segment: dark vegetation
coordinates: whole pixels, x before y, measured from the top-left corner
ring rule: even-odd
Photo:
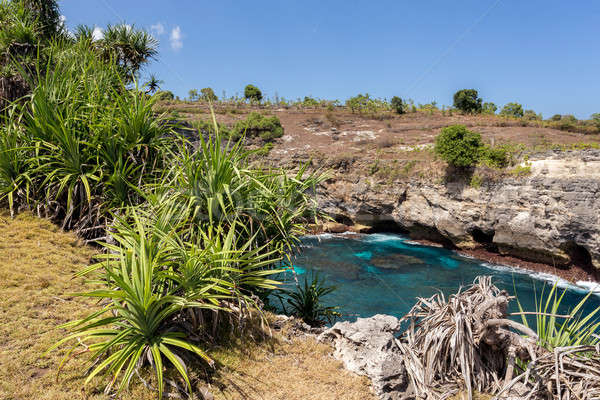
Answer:
[[[250,84],[245,87],[244,92],[244,96],[246,100],[254,101],[255,102],[259,102],[262,100],[263,96],[261,91],[255,86]]]
[[[453,98],[454,102],[454,107],[463,112],[468,113],[477,113],[482,111],[482,99],[478,95],[477,90],[473,89],[462,89],[455,93]]]

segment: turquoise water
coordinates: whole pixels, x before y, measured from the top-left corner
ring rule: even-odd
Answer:
[[[517,295],[526,310],[535,310],[535,300],[545,285],[547,291],[553,284],[534,275],[506,267],[494,266],[475,259],[467,258],[445,249],[415,244],[402,236],[390,234],[373,234],[360,236],[338,235],[324,235],[303,238],[302,250],[294,259],[296,274],[301,281],[315,272],[326,279],[328,284],[336,286],[338,290],[326,297],[326,303],[339,306],[344,319],[352,320],[358,317],[365,317],[380,313],[402,316],[414,305],[416,297],[428,297],[440,290],[447,295],[456,292],[459,287],[470,284],[478,275],[491,275],[495,284],[500,288]],[[567,292],[563,301],[563,311],[576,305],[588,291],[572,287]],[[592,295],[587,303],[586,312],[600,306],[600,296]],[[512,301],[513,311],[517,311],[516,301]],[[287,272],[288,281],[293,276]]]

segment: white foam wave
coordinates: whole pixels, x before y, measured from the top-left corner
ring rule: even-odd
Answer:
[[[596,294],[600,295],[600,283],[588,281],[578,281],[576,282],[577,286],[581,287],[593,292]]]
[[[335,236],[333,234],[329,233],[319,233],[321,234],[303,235],[302,238],[305,239],[317,239],[324,240],[322,239],[328,240],[326,239],[331,239]]]
[[[558,288],[573,290],[582,293],[588,293],[591,291],[600,297],[600,284],[595,282],[579,281],[575,283],[572,283],[564,279],[552,274],[543,272],[535,272],[518,267],[498,264],[484,263],[480,264],[489,269],[490,269],[502,272],[509,272],[518,273],[524,275],[528,275],[535,279],[548,282],[553,285],[556,284]]]
[[[365,236],[364,240],[370,242],[379,242],[400,241],[404,242],[407,240],[406,239],[400,236],[394,234],[390,234],[374,233],[375,234],[370,234]]]

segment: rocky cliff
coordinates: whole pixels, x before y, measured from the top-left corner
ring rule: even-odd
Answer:
[[[379,231],[392,230],[404,231],[416,239],[426,239],[459,249],[472,249],[478,247],[527,260],[562,267],[574,265],[590,269],[600,269],[600,150],[583,150],[564,152],[550,152],[532,157],[523,164],[526,176],[510,176],[495,180],[485,180],[476,187],[467,179],[455,179],[451,176],[443,183],[413,182],[382,185],[369,183],[368,179],[347,179],[341,174],[327,182],[319,199],[320,207],[339,222],[349,225],[360,224]]]

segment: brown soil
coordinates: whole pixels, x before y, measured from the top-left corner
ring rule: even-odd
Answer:
[[[497,144],[506,143],[521,144],[530,149],[546,149],[558,145],[571,145],[585,143],[600,144],[600,135],[569,132],[547,127],[543,121],[527,121],[491,115],[465,115],[438,111],[430,112],[422,111],[400,115],[389,112],[382,112],[373,116],[350,113],[345,107],[337,107],[332,111],[322,108],[289,109],[226,105],[221,104],[215,107],[217,121],[231,126],[235,121],[245,118],[249,112],[255,111],[278,116],[285,130],[285,136],[277,141],[270,155],[282,158],[292,155],[294,159],[322,157],[331,158],[354,155],[370,159],[398,159],[398,152],[414,151],[416,146],[432,144],[435,137],[443,127],[455,124],[464,124],[470,129],[481,133],[485,142]],[[161,110],[176,111],[189,121],[210,119],[210,110],[205,103],[181,103],[167,103],[161,106]]]

